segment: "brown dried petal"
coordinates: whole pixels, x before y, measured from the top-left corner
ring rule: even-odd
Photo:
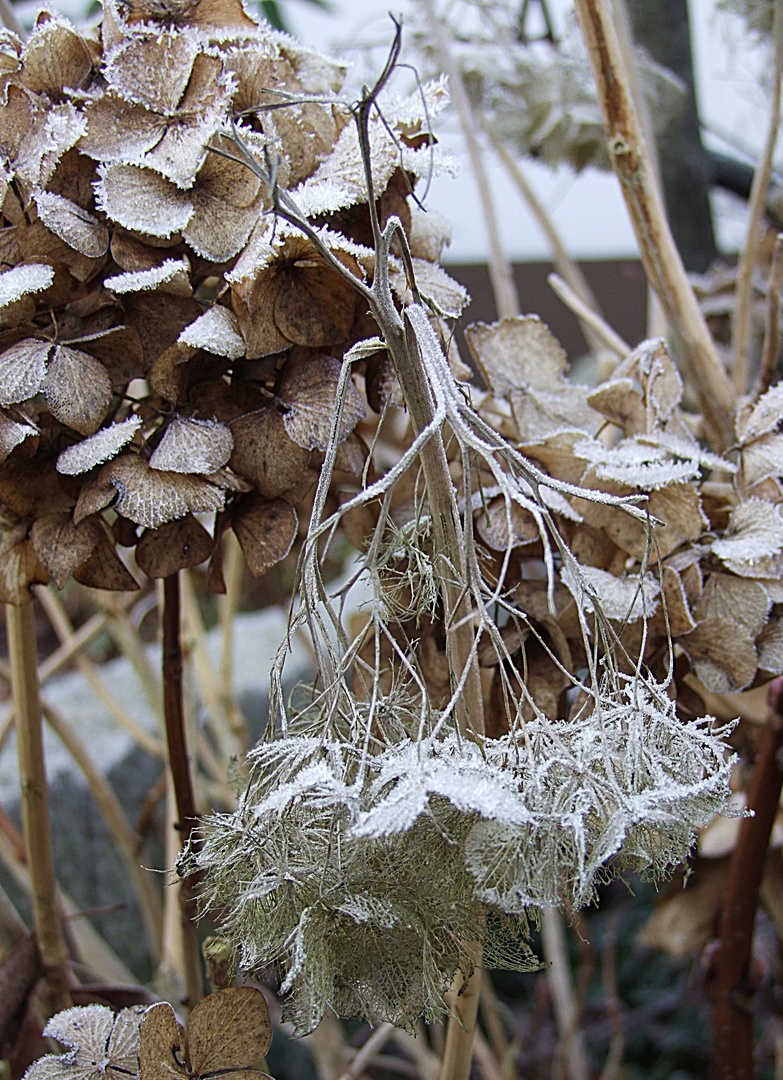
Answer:
[[[12,346],[0,355],[0,404],[14,404],[27,400],[32,397],[40,390],[46,374],[46,364],[52,345],[29,337]]]
[[[40,220],[56,235],[81,254],[91,258],[98,258],[108,251],[109,237],[107,227],[91,214],[68,199],[46,191],[40,191],[35,194],[35,200]]]
[[[189,1055],[192,1068],[197,1074],[202,1075],[233,1068],[238,1070],[247,1068],[264,1057],[271,1043],[272,1029],[267,1005],[261,990],[248,987],[229,987],[205,997],[193,1010],[188,1021],[188,1035]]]
[[[159,237],[167,237],[184,229],[193,216],[194,208],[190,192],[181,191],[171,182],[152,170],[133,165],[109,165],[99,167],[100,180],[96,186],[96,197],[100,208],[113,220],[129,229]]]
[[[102,520],[96,518],[97,532],[97,541],[95,549],[89,559],[72,572],[74,580],[87,587],[115,591],[135,591],[139,589],[138,583],[117,554],[112,532]]]
[[[137,455],[123,455],[103,467],[98,477],[99,482],[109,482],[117,489],[118,497],[115,506],[116,511],[138,524],[152,529],[183,516],[190,511],[195,513],[219,510],[223,507],[224,495],[220,489],[203,479],[185,474],[159,471],[150,468],[147,462]]]
[[[151,578],[165,578],[183,569],[195,567],[210,557],[214,543],[209,533],[190,513],[179,519],[164,524],[155,529],[146,529],[135,548],[137,565]]]
[[[42,291],[50,287],[54,279],[54,269],[49,265],[41,263],[32,263],[18,266],[0,273],[0,309],[18,300],[28,294]]]
[[[676,569],[670,566],[661,567],[664,602],[656,613],[655,621],[651,626],[651,632],[670,633],[673,638],[689,633],[695,629],[696,623],[691,612],[682,578]]]
[[[783,618],[778,616],[772,618],[757,639],[756,644],[758,651],[758,664],[760,669],[775,675],[783,674]]]
[[[182,1063],[184,1056],[185,1033],[179,1024],[169,1003],[162,1002],[147,1009],[140,1027],[139,1060],[139,1080],[172,1080],[172,1077],[186,1079],[189,1074],[187,1068]]]
[[[514,502],[507,505],[505,498],[498,497],[489,501],[486,510],[479,510],[476,515],[476,528],[479,535],[488,546],[498,551],[504,551],[510,547],[515,547],[538,541],[540,537],[539,529],[534,515],[527,509]]]
[[[227,463],[233,448],[233,438],[229,428],[215,420],[199,420],[175,415],[169,423],[163,438],[150,459],[150,468],[183,473],[212,473]]]
[[[183,232],[186,241],[200,256],[215,262],[223,262],[234,256],[246,242],[260,214],[260,208],[256,203],[260,187],[260,179],[243,165],[214,154],[209,154],[198,173],[194,188],[189,192],[196,212]]]
[[[220,305],[214,305],[184,330],[179,336],[178,341],[183,344],[232,359],[237,359],[245,355],[245,342],[241,335],[237,318],[233,312]]]
[[[682,397],[682,380],[676,367],[669,356],[665,342],[661,339],[651,339],[640,344],[624,362],[623,367],[635,365],[638,377],[642,385],[648,407],[659,421],[668,419]]]
[[[586,396],[587,404],[622,429],[626,437],[647,431],[646,414],[641,394],[634,388],[633,381],[627,377],[604,382]]]
[[[78,525],[75,524],[70,513],[63,512],[40,517],[34,523],[30,532],[30,541],[37,555],[52,577],[58,588],[62,589],[71,574],[93,554],[98,538],[95,520],[89,518]]]
[[[752,681],[757,669],[756,652],[751,638],[746,629],[733,620],[715,618],[700,623],[692,633],[680,637],[678,641],[693,663],[696,673],[708,689],[721,694],[743,689]]]
[[[707,579],[696,607],[696,615],[699,622],[720,619],[737,623],[745,629],[752,639],[755,639],[765,625],[771,606],[771,600],[766,590],[760,583],[748,578],[740,578],[730,574],[714,572]]]
[[[282,499],[267,501],[257,495],[249,495],[243,499],[238,510],[232,517],[232,527],[242,548],[249,569],[254,576],[261,577],[288,554],[296,537],[298,525],[297,515],[292,507]]]
[[[58,472],[68,475],[76,475],[86,472],[112,458],[131,441],[142,423],[141,418],[134,415],[125,420],[108,427],[64,450],[58,457],[56,467]]]
[[[2,463],[14,449],[32,435],[38,435],[38,429],[30,420],[22,422],[13,418],[0,409],[0,463]]]
[[[471,354],[485,382],[494,394],[503,395],[512,389],[530,388],[547,391],[557,391],[561,385],[561,378],[568,366],[565,352],[549,329],[537,316],[529,315],[503,319],[493,324],[476,323],[466,328],[465,335]]]
[[[116,294],[122,294],[157,290],[172,295],[192,297],[193,290],[188,277],[189,265],[187,259],[182,259],[166,259],[158,266],[143,270],[127,272],[104,279],[104,286]]]
[[[783,476],[783,434],[772,432],[761,436],[743,446],[741,453],[742,474],[746,487],[751,486],[768,477],[778,478]]]
[[[421,296],[430,302],[438,314],[448,318],[458,318],[466,307],[470,298],[466,289],[437,264],[420,258],[412,259],[416,285]],[[401,272],[392,276],[392,283],[396,293],[405,302],[411,303],[412,299],[405,274]]]
[[[0,548],[0,602],[15,604],[21,604],[33,599],[29,586],[36,584],[45,584],[50,580],[50,576],[39,560],[31,544],[27,538],[27,525],[22,525],[5,533]]]
[[[115,499],[117,492],[114,485],[99,475],[89,479],[83,484],[73,511],[73,516],[75,523],[79,523],[91,515],[96,514],[106,507]]]
[[[53,358],[48,367],[42,386],[52,414],[63,423],[85,435],[90,435],[97,431],[108,411],[112,396],[111,380],[103,365],[93,357],[79,350],[61,345],[56,347]]]
[[[103,364],[107,371],[113,386],[124,386],[133,379],[143,377],[147,372],[142,345],[138,332],[133,326],[118,325],[106,330],[71,340],[68,344],[81,346]]]
[[[132,105],[116,95],[109,92],[87,103],[84,114],[87,124],[87,130],[80,140],[79,147],[82,152],[101,162],[127,162],[137,160],[160,141],[167,129],[167,119],[139,105]]]
[[[290,245],[290,255],[273,266],[268,273],[280,276],[280,284],[274,303],[274,319],[276,327],[288,342],[314,348],[327,347],[348,341],[355,310],[355,294],[351,284],[315,256],[308,242]]]
[[[47,12],[44,21],[38,22],[25,46],[22,54],[23,70],[22,78],[26,86],[35,93],[43,93],[55,98],[60,96],[64,88],[78,89],[86,83],[91,73],[92,63],[90,52],[86,42],[60,17]]]
[[[288,409],[283,418],[286,430],[293,441],[307,449],[327,449],[335,413],[337,389],[341,367],[340,362],[333,357],[321,355],[309,359],[289,362],[285,367],[278,389],[279,396]],[[350,378],[347,383],[339,437],[344,438],[364,418],[365,410],[361,395]]]
[[[783,416],[783,384],[778,383],[760,397],[754,407],[740,413],[737,418],[736,425],[737,436],[740,443],[744,444],[758,437],[776,430]]]
[[[240,417],[230,424],[234,440],[234,449],[228,463],[232,470],[252,483],[262,495],[269,499],[275,499],[293,487],[308,468],[311,452],[291,440],[285,428],[283,417],[275,408],[268,408]]]
[[[175,31],[160,31],[144,37],[130,36],[110,54],[108,61],[104,66],[104,74],[110,87],[128,102],[140,104],[150,109],[165,113],[173,113],[184,94],[199,47],[198,41],[194,36]]]
[[[712,550],[723,562],[730,560],[751,563],[769,556],[777,555],[783,548],[783,517],[778,507],[758,498],[751,498],[741,503],[731,512],[728,529],[725,536],[713,542]]]

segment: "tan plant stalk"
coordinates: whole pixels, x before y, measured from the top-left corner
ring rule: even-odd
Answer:
[[[221,650],[219,666],[220,693],[226,720],[242,755],[247,751],[250,741],[248,724],[237,702],[234,690],[233,663],[233,651],[235,619],[239,607],[244,569],[244,558],[238,541],[230,529],[225,538],[224,573],[226,593],[218,599],[219,621],[221,632]]]
[[[562,915],[558,909],[544,909],[541,915],[541,937],[544,956],[550,966],[547,973],[555,1016],[564,1056],[565,1076],[570,1080],[589,1080],[590,1072],[585,1051],[583,1036],[579,1024],[579,1012],[572,982]]]
[[[768,128],[763,151],[754,173],[750,196],[746,239],[739,263],[736,293],[736,304],[733,323],[733,384],[735,393],[739,396],[748,392],[749,360],[748,352],[751,344],[751,319],[754,270],[758,253],[759,233],[770,181],[773,160],[781,114],[781,83],[783,79],[783,0],[775,0],[773,17],[774,71],[770,99]]]
[[[341,1075],[340,1080],[358,1080],[391,1038],[395,1030],[394,1024],[384,1023],[374,1030],[357,1052],[348,1069]]]
[[[520,313],[520,305],[511,267],[503,251],[494,200],[481,146],[477,137],[478,119],[471,104],[457,63],[451,50],[446,31],[435,10],[432,0],[422,0],[422,7],[426,14],[431,43],[434,49],[440,69],[448,75],[451,97],[458,115],[481,205],[490,249],[490,274],[498,317],[512,317]]]
[[[450,1012],[446,1030],[446,1036],[439,1080],[467,1080],[470,1075],[475,1041],[478,1006],[481,988],[481,970],[476,970],[465,983],[458,974],[454,987],[447,996]]]
[[[162,905],[156,884],[151,873],[140,866],[136,833],[131,827],[113,789],[101,770],[92,759],[86,747],[71,724],[51,704],[43,699],[42,710],[45,720],[61,741],[84,776],[94,800],[112,836],[114,845],[124,862],[135,893],[146,935],[150,955],[154,964],[158,962],[160,947],[160,932],[162,916]]]
[[[765,329],[760,368],[751,396],[755,402],[772,384],[775,374],[780,343],[780,325],[781,291],[783,287],[783,233],[779,233],[776,237],[768,281]]]
[[[18,605],[6,604],[6,620],[16,718],[16,734],[24,837],[30,874],[34,924],[44,973],[40,996],[41,1008],[49,1017],[72,1003],[68,990],[70,962],[61,922],[52,854],[48,788],[43,749],[42,718],[39,694],[35,624],[35,611],[32,601]]]
[[[675,245],[665,215],[661,193],[649,161],[649,156],[615,24],[615,17],[610,0],[575,0],[575,10],[587,48],[602,109],[609,153],[633,224],[646,274],[661,301],[671,328],[682,351],[682,358],[693,376],[693,383],[705,421],[706,433],[712,447],[721,451],[734,440],[733,424],[734,398],[731,385],[718,356]]]
[[[631,351],[630,346],[598,315],[596,311],[587,306],[581,296],[561,277],[555,273],[550,273],[547,279],[549,285],[561,301],[591,330],[592,334],[600,343],[602,347],[610,349],[623,360]]]
[[[114,598],[109,597],[108,602],[112,617],[108,625],[109,632],[119,649],[131,664],[143,690],[151,711],[159,720],[162,729],[163,723],[160,675],[153,664],[128,610],[115,603]]]

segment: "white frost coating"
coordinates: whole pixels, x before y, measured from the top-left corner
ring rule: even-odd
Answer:
[[[166,259],[160,266],[142,271],[128,272],[108,278],[104,281],[104,285],[115,293],[120,294],[151,290],[156,288],[160,285],[171,281],[180,274],[187,274],[189,270],[188,260],[184,259]]]
[[[237,359],[245,355],[246,347],[239,329],[238,319],[232,311],[220,305],[215,305],[207,311],[182,331],[178,339],[181,344],[203,349],[216,355],[224,356],[230,359]]]
[[[637,575],[619,577],[599,568],[569,563],[561,570],[561,578],[584,612],[594,612],[596,601],[607,618],[632,622],[644,617],[649,617],[657,610],[660,585],[650,573],[641,578]]]
[[[783,548],[783,516],[778,506],[758,498],[752,498],[739,504],[731,513],[727,535],[713,543],[712,550],[724,562],[728,560],[750,562],[778,554]]]
[[[692,479],[698,475],[700,468],[697,447],[683,460],[677,460],[667,448],[644,444],[628,438],[612,449],[597,440],[584,440],[574,446],[574,455],[593,464],[595,474],[600,479],[611,480],[644,490],[653,490]]]
[[[41,291],[47,288],[52,284],[54,277],[54,268],[47,264],[24,264],[0,273],[0,307],[4,307],[27,294]]]
[[[140,417],[132,416],[125,420],[112,425],[79,442],[63,451],[58,457],[56,465],[57,472],[67,475],[79,475],[111,459],[132,440],[137,430],[141,427],[142,421]]]

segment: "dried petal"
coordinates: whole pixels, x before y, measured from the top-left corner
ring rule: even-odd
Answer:
[[[232,311],[220,305],[215,305],[193,322],[179,335],[178,341],[183,344],[232,359],[237,359],[245,355],[245,343],[240,333],[237,317]]]
[[[169,294],[184,296],[192,296],[192,289],[188,277],[189,265],[187,259],[167,259],[159,266],[135,272],[128,272],[105,279],[104,286],[115,293],[120,294],[158,289]]]
[[[112,458],[131,441],[142,423],[141,417],[132,416],[127,419],[104,429],[64,450],[57,459],[57,472],[69,475],[76,475],[86,472]]]
[[[48,367],[42,385],[51,412],[57,419],[85,435],[90,435],[96,432],[108,411],[112,396],[111,380],[102,364],[88,354],[64,345],[58,345],[55,350],[53,358]]]
[[[758,638],[756,644],[758,651],[758,665],[761,670],[777,675],[783,674],[783,619],[778,616],[771,619]]]
[[[298,525],[297,515],[292,507],[282,499],[268,501],[254,494],[245,497],[232,517],[231,523],[244,554],[249,569],[254,576],[261,577],[288,554],[296,537]]]
[[[115,591],[135,591],[139,589],[138,583],[117,554],[112,534],[105,522],[96,518],[97,532],[97,541],[95,549],[89,559],[73,571],[74,580],[87,587]],[[119,1069],[113,1080],[123,1080],[125,1074]]]
[[[32,397],[41,389],[46,373],[46,364],[51,347],[50,343],[27,337],[0,354],[0,404],[12,404],[22,402]]]
[[[783,383],[778,383],[761,396],[753,408],[743,412],[737,417],[736,426],[738,440],[743,445],[759,437],[776,430],[783,416]]]
[[[169,423],[163,438],[150,459],[150,467],[157,470],[165,470],[181,473],[212,473],[228,462],[233,446],[233,437],[229,428],[214,420],[199,420],[175,415]]]
[[[292,440],[307,449],[327,449],[335,413],[337,389],[341,367],[339,360],[329,356],[321,355],[305,360],[289,362],[284,370],[278,389],[279,396],[289,410],[284,416],[285,428]],[[353,383],[349,378],[346,389],[339,438],[344,438],[365,417],[364,401]]]
[[[479,536],[494,550],[503,551],[511,547],[521,546],[538,541],[540,537],[539,527],[533,512],[515,502],[508,502],[500,496],[490,500],[485,508],[476,513],[476,526]]]
[[[0,463],[2,463],[15,448],[32,435],[38,434],[38,429],[30,420],[20,421],[12,418],[0,409]]]
[[[104,466],[98,477],[99,484],[110,483],[117,490],[118,496],[114,506],[118,512],[137,524],[153,529],[167,522],[182,517],[190,511],[196,513],[222,509],[225,495],[218,487],[198,477],[153,469],[140,456],[125,454]]]
[[[739,504],[731,513],[728,528],[724,537],[713,542],[712,551],[723,561],[731,560],[751,563],[768,556],[777,555],[783,548],[783,517],[778,507],[760,499],[752,498]]]
[[[193,1070],[201,1076],[230,1069],[246,1069],[264,1057],[271,1043],[272,1029],[266,1000],[260,990],[249,987],[230,987],[209,995],[196,1005],[188,1019],[188,1036],[189,1056]]]
[[[152,170],[133,165],[118,165],[99,166],[99,180],[96,186],[96,198],[98,205],[110,218],[129,229],[161,237],[168,237],[184,229],[193,216],[194,209],[190,193],[181,191],[171,182]]]
[[[109,86],[126,101],[165,113],[173,113],[184,94],[199,47],[198,39],[193,35],[176,31],[160,31],[150,36],[130,36],[111,52],[103,70]]]
[[[87,44],[63,17],[47,11],[35,27],[22,52],[23,80],[26,86],[34,92],[46,94],[53,98],[60,97],[64,88],[78,89],[87,82],[92,68],[92,59]]]
[[[742,474],[745,485],[749,487],[769,477],[777,478],[783,476],[783,434],[772,432],[758,437],[744,445],[741,451]]]
[[[311,452],[292,441],[286,430],[283,417],[275,408],[267,408],[240,417],[230,423],[234,441],[234,448],[229,463],[232,470],[253,484],[262,495],[269,499],[275,499],[292,488],[306,471],[310,462]]]
[[[696,607],[696,616],[699,621],[712,621],[719,619],[736,622],[745,629],[752,639],[755,639],[765,625],[771,606],[771,600],[765,588],[759,583],[750,579],[736,577],[730,574],[714,572],[707,579]]]
[[[692,633],[681,636],[678,641],[691,660],[698,676],[709,690],[720,693],[727,693],[742,689],[752,681],[757,669],[756,652],[749,632],[736,621],[725,619],[712,619],[700,623]]]
[[[189,513],[185,516],[152,529],[145,530],[135,549],[136,560],[139,567],[151,578],[165,578],[183,569],[195,567],[210,557],[213,547],[212,538],[205,528]]]
[[[58,588],[62,589],[68,579],[75,570],[91,556],[98,540],[94,521],[90,518],[76,526],[70,513],[62,512],[41,517],[34,522],[30,534],[30,541],[35,552],[54,580]]]
[[[48,288],[54,280],[54,270],[51,265],[39,263],[32,263],[14,267],[9,270],[0,273],[0,308],[8,305],[28,294],[42,291]]]
[[[91,258],[101,257],[108,250],[109,238],[107,227],[91,214],[70,200],[47,191],[37,191],[34,196],[40,220],[56,235],[80,253]]]
[[[660,585],[649,572],[642,577],[638,575],[617,576],[597,567],[580,566],[578,575],[569,568],[561,572],[562,579],[582,609],[587,612],[595,610],[596,602],[607,618],[630,622],[653,615],[659,604]]]
[[[465,335],[472,357],[487,385],[495,395],[504,395],[511,389],[531,388],[547,391],[558,391],[567,367],[565,352],[547,326],[537,316],[529,315],[503,319],[493,324],[476,323],[466,328]]]
[[[16,528],[5,531],[0,546],[0,602],[15,604],[25,603],[33,598],[29,586],[36,584],[45,584],[51,579],[49,574],[38,558],[27,536],[27,525],[22,525]]]
[[[169,1003],[161,1002],[146,1010],[140,1029],[139,1062],[139,1080],[185,1080],[190,1074],[182,1062],[184,1057],[185,1033],[179,1024]]]

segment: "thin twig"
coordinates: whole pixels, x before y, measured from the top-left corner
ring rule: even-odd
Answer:
[[[180,634],[180,599],[179,576],[175,573],[165,578],[163,585],[162,641],[163,705],[170,767],[176,804],[181,845],[183,851],[197,842],[197,837],[192,834],[198,820],[188,753],[183,700],[183,667]],[[180,897],[183,939],[183,953],[187,1003],[191,1009],[200,1001],[204,993],[201,959],[196,930],[197,907],[192,875],[182,881]]]
[[[769,698],[770,710],[761,736],[747,798],[747,805],[754,815],[743,819],[731,858],[721,914],[713,993],[714,1059],[716,1080],[751,1080],[754,1074],[753,1007],[754,988],[749,971],[755,919],[766,855],[783,785],[783,768],[779,756],[783,742],[783,677],[778,677],[771,685]]]
[[[733,324],[733,357],[734,361],[733,384],[736,395],[741,396],[748,391],[749,351],[751,344],[751,318],[754,270],[758,255],[759,232],[768,191],[781,113],[781,84],[783,80],[783,0],[775,0],[773,23],[774,57],[774,72],[770,98],[768,129],[762,154],[754,173],[749,201],[748,223],[745,244],[739,262],[736,291],[736,302]]]
[[[547,278],[548,283],[558,297],[580,320],[585,326],[589,327],[593,335],[603,347],[609,349],[623,359],[631,352],[631,348],[605,321],[596,311],[586,305],[584,301],[561,276],[555,273],[550,273]]]
[[[42,718],[39,695],[34,605],[31,601],[18,606],[6,604],[6,619],[16,717],[16,731],[23,826],[31,883],[34,924],[44,973],[40,998],[42,1009],[48,1017],[71,1005],[68,989],[70,974],[69,957],[60,917],[52,852],[48,786],[44,760]]]
[[[734,397],[729,380],[718,356],[675,245],[665,215],[661,193],[652,169],[631,87],[632,83],[624,62],[610,0],[575,0],[575,9],[587,47],[603,113],[608,148],[633,224],[646,274],[662,303],[672,330],[683,349],[683,360],[690,368],[711,445],[719,451],[734,441],[733,421]]]
[[[755,402],[771,386],[776,373],[780,343],[780,325],[781,291],[783,287],[783,234],[778,234],[774,246],[768,282],[765,330],[759,374],[750,398]]]

